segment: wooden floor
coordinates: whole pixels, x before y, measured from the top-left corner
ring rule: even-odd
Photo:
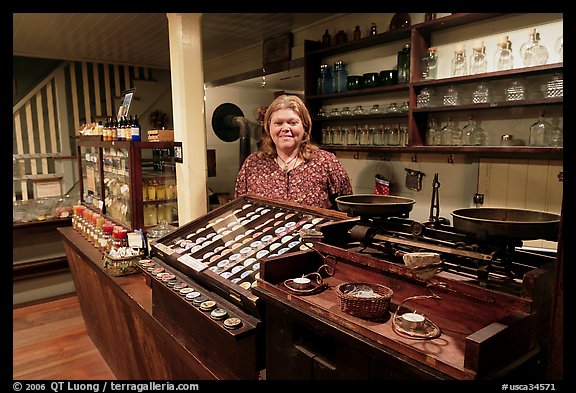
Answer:
[[[68,297],[22,307],[15,306],[13,313],[13,380],[116,380],[114,375],[88,335],[77,297],[73,295]]]

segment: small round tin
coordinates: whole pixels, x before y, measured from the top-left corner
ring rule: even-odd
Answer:
[[[278,218],[285,214],[284,212],[279,212],[275,214],[274,217],[277,218]]]
[[[316,217],[318,218],[314,218],[312,221],[312,224],[316,225],[316,224],[320,223],[323,219],[324,218]]]
[[[247,204],[246,204],[242,206],[242,210],[246,209],[252,206],[253,205],[249,203]]]
[[[241,287],[245,289],[250,289],[251,285],[251,284],[252,283],[245,281],[238,285]]]
[[[181,291],[180,290],[187,287],[187,284],[183,282],[178,282],[180,283],[176,283],[173,287],[173,290],[177,291]]]
[[[138,264],[144,266],[152,266],[150,265],[148,264],[150,263],[154,264],[154,262],[152,260],[148,259],[142,259],[138,261]]]
[[[244,269],[244,266],[242,265],[237,265],[233,267],[231,271],[233,273],[231,274],[235,274],[240,271]]]
[[[271,235],[266,235],[262,237],[261,241],[263,242],[267,242],[273,239],[273,236]]]
[[[242,279],[248,276],[252,273],[253,273],[253,270],[247,270],[243,272],[242,271],[240,278]]]
[[[152,274],[157,275],[159,273],[164,272],[164,268],[162,267],[158,267],[154,268],[151,272]]]
[[[179,292],[180,295],[184,296],[194,291],[194,289],[190,287],[187,287],[180,289]]]
[[[194,292],[187,293],[185,297],[186,297],[187,300],[192,300],[202,295],[201,294],[201,293],[196,291],[192,291]]]
[[[239,328],[241,325],[242,327],[242,322],[239,318],[233,317],[229,318],[227,318],[224,322],[224,324],[225,328],[233,330]]]
[[[234,254],[230,255],[229,260],[233,262],[237,261],[241,256],[239,253]]]
[[[267,250],[261,250],[256,254],[256,258],[260,259],[261,258],[262,258],[268,254],[270,252]]]
[[[168,273],[161,277],[161,279],[163,282],[167,282],[171,280],[175,279],[176,276],[174,274],[170,274]]]
[[[197,306],[198,306],[204,302],[208,300],[209,300],[206,296],[202,295],[193,299],[193,304]]]
[[[216,308],[211,311],[210,317],[215,320],[220,320],[225,319],[228,315],[227,311],[221,308]]]
[[[258,260],[255,258],[249,258],[245,260],[244,259],[243,263],[245,267],[249,266]]]
[[[286,232],[287,228],[283,226],[279,227],[275,229],[275,233],[278,235],[282,233],[282,232]]]
[[[288,213],[285,217],[285,219],[289,219],[295,215],[295,213]]]
[[[283,225],[287,228],[290,228],[296,225],[296,222],[292,221],[288,222]]]
[[[206,300],[200,304],[200,309],[204,311],[209,311],[213,310],[216,306],[216,302],[212,300]]]
[[[220,274],[221,276],[222,277],[227,279],[228,278],[233,275],[232,274],[232,273],[227,271],[225,272],[224,272]]]
[[[223,268],[227,266],[230,262],[228,259],[224,259],[217,263],[217,267],[219,268]]]

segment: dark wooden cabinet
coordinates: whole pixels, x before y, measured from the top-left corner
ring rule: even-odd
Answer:
[[[488,146],[427,146],[425,142],[426,129],[431,118],[460,117],[464,122],[471,114],[477,119],[497,120],[502,119],[536,119],[541,110],[554,117],[563,117],[563,97],[546,98],[538,90],[540,85],[555,74],[563,72],[563,62],[554,63],[555,57],[551,55],[547,65],[520,68],[459,77],[444,77],[434,80],[420,80],[420,61],[432,43],[435,34],[443,34],[443,40],[447,41],[446,34],[471,25],[478,29],[478,37],[494,34],[494,30],[505,33],[508,20],[522,14],[484,13],[457,13],[448,16],[326,48],[316,41],[305,41],[305,98],[313,117],[313,138],[318,143],[322,141],[321,128],[363,126],[375,127],[380,124],[395,123],[407,125],[408,141],[405,146],[373,145],[322,145],[326,150],[339,151],[416,152],[429,153],[461,153],[483,156],[501,156],[521,158],[537,155],[542,158],[553,159],[562,159],[563,147],[500,146],[496,134]],[[410,83],[384,86],[320,95],[317,90],[321,64],[333,61],[341,56],[347,56],[351,62],[364,60],[359,54],[358,58],[349,56],[374,48],[382,49],[376,56],[394,57],[403,43],[411,43],[410,62]],[[464,103],[454,106],[435,105],[423,108],[417,106],[417,97],[423,88],[435,89],[439,95],[449,86],[466,89],[481,81],[488,82],[501,96],[502,85],[520,77],[533,86],[533,93],[524,100],[508,101],[495,96],[491,103],[481,104]],[[409,102],[408,113],[353,116],[332,118],[316,116],[324,105],[349,106],[352,110],[356,104],[365,101],[386,100],[391,98]],[[452,38],[447,42],[457,42],[475,38],[468,33],[466,37]],[[513,49],[516,57],[522,42],[515,42]],[[493,47],[486,48],[486,56],[493,56]],[[445,52],[440,55],[447,59],[453,54]],[[502,23],[498,30],[494,29],[494,23]],[[543,15],[542,24],[548,20]],[[364,107],[366,114],[370,108]],[[455,37],[461,36],[454,32]]]

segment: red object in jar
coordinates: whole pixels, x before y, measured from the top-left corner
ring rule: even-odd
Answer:
[[[121,227],[116,227],[120,229],[118,229],[113,231],[113,240],[112,247],[117,250],[122,247],[126,247],[127,245],[127,230],[126,230]]]

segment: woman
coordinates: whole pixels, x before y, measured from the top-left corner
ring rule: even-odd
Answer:
[[[264,119],[264,131],[260,149],[248,156],[241,167],[236,180],[235,197],[248,193],[254,195],[278,200],[294,202],[302,205],[326,208],[335,208],[335,198],[341,195],[353,194],[350,178],[334,154],[321,149],[311,142],[311,118],[308,110],[302,100],[294,95],[281,95],[274,100],[267,109]]]

